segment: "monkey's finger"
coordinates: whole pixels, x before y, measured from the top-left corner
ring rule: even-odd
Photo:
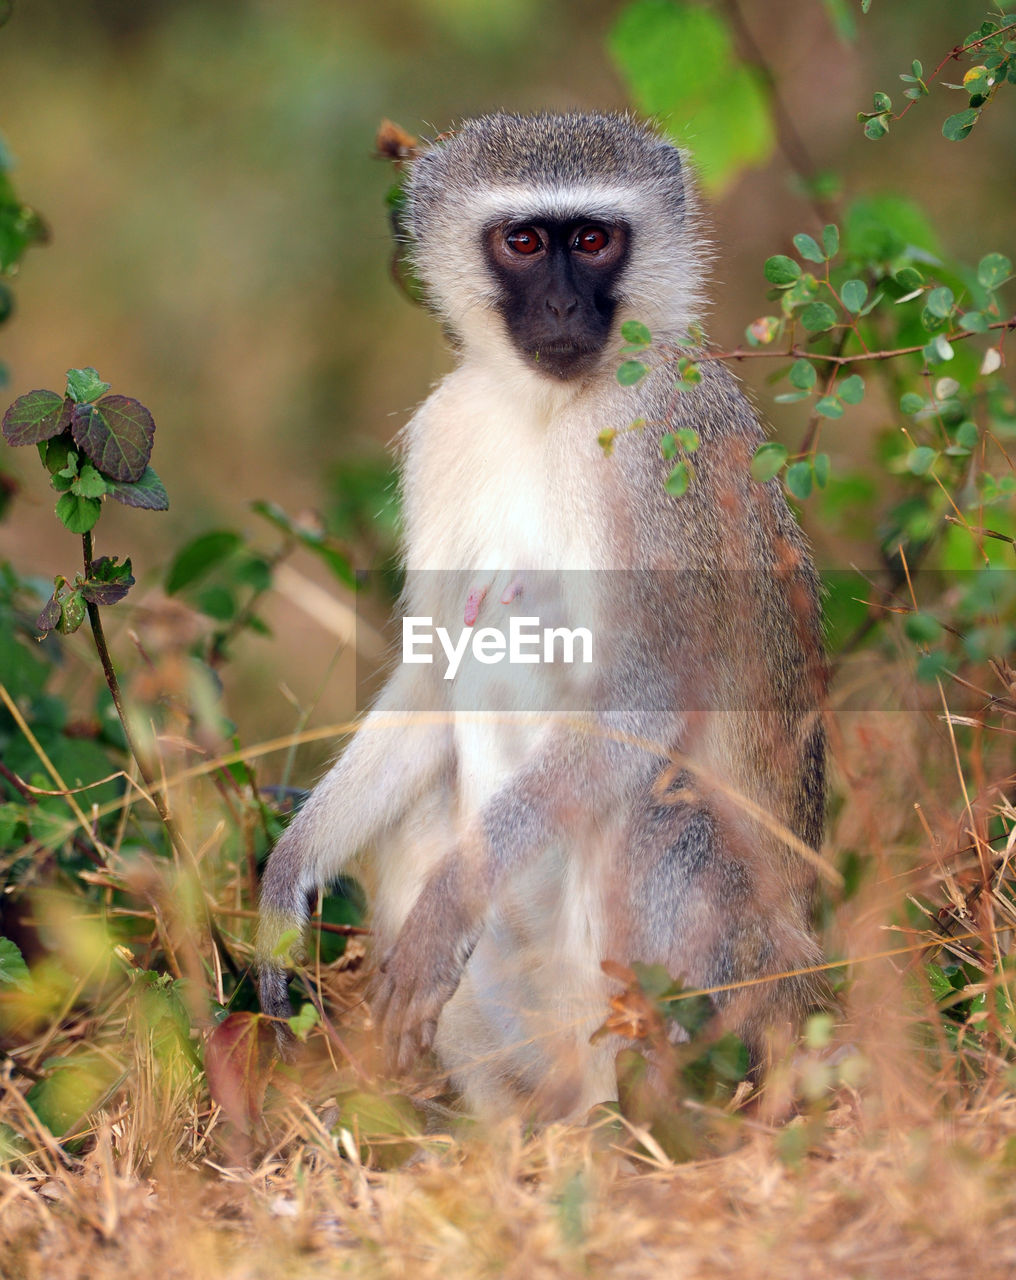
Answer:
[[[418,1035],[420,1050],[423,1054],[433,1049],[438,1019],[436,1016],[427,1019],[420,1025]]]

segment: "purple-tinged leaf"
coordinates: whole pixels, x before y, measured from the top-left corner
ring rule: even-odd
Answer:
[[[134,581],[132,576],[128,583],[99,583],[92,580],[87,580],[82,584],[81,591],[82,596],[87,602],[97,605],[106,606],[115,604],[125,597]]]
[[[57,628],[61,618],[61,608],[55,592],[47,602],[37,619],[36,626],[39,631],[48,632]]]
[[[211,1096],[238,1129],[249,1133],[260,1124],[265,1093],[273,1065],[275,1035],[269,1020],[262,1015],[239,1010],[230,1014],[212,1030],[205,1045],[204,1066]]]
[[[141,479],[149,462],[154,442],[155,423],[147,408],[134,399],[120,395],[109,395],[93,403],[75,405],[70,424],[74,440],[99,470],[115,481],[135,482]]]
[[[112,605],[124,598],[135,581],[131,571],[131,562],[129,557],[121,565],[116,557],[111,558],[103,556],[92,562],[90,575],[81,585],[81,592],[85,600],[96,605]]]
[[[46,390],[33,390],[17,398],[7,409],[2,419],[2,434],[9,444],[15,446],[38,444],[60,434],[69,428],[72,404],[56,393]]]
[[[147,466],[140,479],[132,483],[116,481],[111,482],[110,495],[119,502],[132,507],[153,510],[167,510],[169,506],[168,495],[161,480],[151,466]]]

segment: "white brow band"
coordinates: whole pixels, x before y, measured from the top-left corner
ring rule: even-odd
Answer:
[[[491,188],[481,196],[471,201],[471,206],[484,222],[505,218],[533,217],[540,215],[562,218],[585,216],[632,222],[644,211],[644,204],[633,204],[631,190],[597,184],[577,184],[545,186],[504,186]]]

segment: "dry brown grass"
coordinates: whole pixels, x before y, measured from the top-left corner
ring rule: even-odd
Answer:
[[[256,810],[247,783],[225,784],[219,757],[203,758],[178,725],[167,727],[163,768],[193,866],[144,853],[129,822],[112,842],[96,841],[88,895],[40,857],[34,886],[18,899],[17,924],[34,943],[33,990],[2,995],[0,1025],[7,1051],[0,1115],[21,1140],[0,1166],[0,1275],[5,1280],[294,1277],[657,1276],[906,1277],[1009,1276],[1016,1266],[1016,1103],[1010,993],[1003,980],[1011,914],[1008,858],[1015,844],[1008,739],[977,691],[950,690],[950,713],[979,716],[981,728],[948,724],[938,688],[901,683],[900,711],[858,711],[895,673],[868,658],[841,676],[832,727],[836,806],[826,854],[839,865],[851,849],[863,864],[858,888],[829,907],[825,943],[847,981],[835,1021],[775,1073],[762,1104],[747,1108],[674,1100],[699,1135],[696,1158],[675,1164],[653,1138],[605,1113],[579,1125],[528,1130],[516,1119],[485,1129],[432,1107],[426,1127],[400,1121],[407,1099],[380,1102],[381,1120],[371,1126],[362,1096],[377,1097],[357,942],[348,961],[320,973],[330,1022],[312,1031],[306,1060],[294,1070],[276,1069],[261,1122],[245,1135],[210,1097],[200,1062],[170,1033],[142,975],[147,968],[177,976],[191,1044],[200,1047],[232,979],[202,922],[202,900],[213,911],[226,950],[241,967],[249,963]],[[949,1028],[936,1008],[923,968],[946,927],[981,970],[985,1004]],[[89,1062],[91,1095],[68,1140],[57,1142],[25,1098],[55,1056]],[[985,842],[991,815],[1009,831],[1008,842]],[[907,903],[913,897],[939,916],[923,924]],[[127,920],[130,947],[111,931]]]
[[[333,1275],[402,1277],[618,1275],[622,1277],[764,1275],[795,1277],[1010,1275],[1016,1262],[1016,1198],[1011,1171],[1016,1109],[1011,1101],[970,1109],[916,1128],[870,1124],[861,1109],[847,1108],[800,1159],[788,1159],[783,1134],[754,1130],[732,1154],[677,1166],[630,1159],[605,1146],[596,1132],[556,1126],[525,1139],[516,1126],[441,1144],[407,1168],[385,1173],[367,1170],[343,1151],[301,1142],[288,1157],[256,1160],[250,1167],[167,1165],[140,1179],[120,1176],[107,1128],[100,1130],[94,1150],[73,1170],[2,1175],[0,1209],[1,1274],[11,1280],[146,1276],[235,1278]]]

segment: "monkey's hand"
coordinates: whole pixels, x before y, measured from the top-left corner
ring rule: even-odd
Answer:
[[[393,947],[383,957],[371,1003],[376,1022],[382,1027],[386,1054],[390,1066],[397,1074],[407,1071],[418,1056],[432,1047],[440,1013],[457,988],[465,966],[482,930],[482,919],[468,904],[468,896],[463,893],[461,866],[453,857],[429,879],[411,910]]]

